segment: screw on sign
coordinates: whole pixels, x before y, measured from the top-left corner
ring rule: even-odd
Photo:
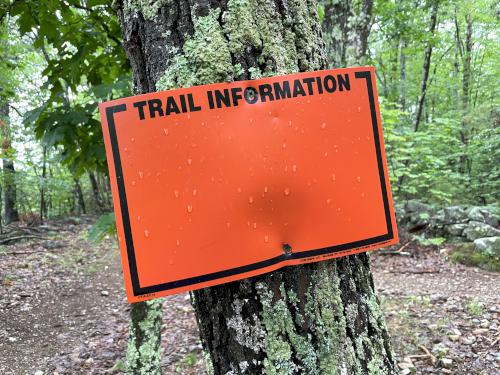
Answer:
[[[397,242],[397,232],[388,177],[373,67],[360,67],[294,74],[257,80],[214,84],[141,95],[102,103],[100,107],[128,300],[134,302],[223,283],[268,272],[284,266],[319,261],[380,248]]]

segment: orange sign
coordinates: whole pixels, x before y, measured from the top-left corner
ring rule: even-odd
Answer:
[[[128,302],[134,302],[237,280],[264,273],[286,266],[318,261],[371,250],[398,242],[385,156],[373,67],[361,67],[294,74],[257,80],[214,84],[147,94],[107,102],[100,105]]]

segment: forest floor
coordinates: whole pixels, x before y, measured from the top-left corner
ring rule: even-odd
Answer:
[[[62,221],[53,221],[40,228],[37,237],[0,248],[0,375],[122,374],[124,366],[126,345],[128,306],[125,300],[117,245],[110,239],[96,246],[85,240],[92,220],[80,218]],[[500,275],[449,262],[447,258],[452,249],[445,246],[435,247],[423,247],[410,242],[404,251],[410,255],[382,255],[382,251],[372,253],[372,265],[375,281],[392,337],[398,363],[403,373],[430,374],[473,374],[500,375]],[[162,365],[164,374],[204,374],[201,351],[193,312],[187,293],[166,298],[164,305],[163,348]]]

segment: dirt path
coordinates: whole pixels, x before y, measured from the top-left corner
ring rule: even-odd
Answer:
[[[411,257],[399,256],[394,257],[377,254],[372,257],[375,281],[389,327],[401,369],[415,369],[417,374],[473,374],[496,375],[500,373],[500,274],[487,272],[479,269],[451,263],[446,260],[451,249],[445,249],[413,247],[410,251]]]
[[[0,375],[123,374],[126,345],[128,306],[124,298],[118,252],[114,243],[110,239],[98,246],[90,245],[85,238],[89,225],[84,223],[52,222],[47,227],[48,241],[26,242],[0,248]],[[474,374],[499,375],[500,355],[499,343],[500,275],[450,263],[446,259],[446,250],[409,246],[406,250],[412,256],[392,256],[373,253],[372,260],[375,280],[390,329],[402,373],[431,374]],[[187,293],[166,298],[164,305],[163,346],[162,366],[164,374],[204,374],[202,355],[192,308]]]
[[[105,341],[120,340],[126,323],[123,311],[126,306],[123,297],[117,251],[110,250],[109,241],[100,246],[89,246],[85,238],[88,225],[76,225],[66,222],[58,222],[48,224],[47,235],[51,239],[46,241],[26,242],[12,246],[3,246],[0,260],[0,374],[36,374],[58,372],[60,366],[64,366],[64,358],[70,358],[84,367],[91,368],[94,364],[87,358],[77,358],[79,346],[87,346],[90,350],[97,337]],[[113,366],[116,358],[116,352],[107,351],[101,355],[102,362],[100,366]],[[97,370],[92,372],[82,369],[82,373],[102,373]],[[56,357],[62,360],[57,365]]]

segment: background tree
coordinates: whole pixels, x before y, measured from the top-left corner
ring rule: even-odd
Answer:
[[[11,142],[12,132],[10,122],[10,102],[12,98],[14,88],[17,83],[15,79],[9,75],[7,69],[12,69],[16,63],[16,48],[13,48],[8,38],[9,19],[0,16],[0,60],[2,60],[0,67],[2,71],[0,74],[0,136],[3,173],[2,177],[4,205],[4,219],[6,224],[19,220],[16,196],[16,176],[13,158],[15,153]]]
[[[374,0],[329,0],[320,2],[319,13],[322,24],[328,60],[331,66],[336,67],[342,67],[365,64],[368,45],[368,39],[372,23]]]
[[[270,274],[197,291],[191,295],[204,347],[208,354],[211,371],[216,374],[239,373],[295,374],[304,373],[315,374],[396,372],[386,328],[375,293],[367,255],[357,255],[337,260],[283,269]],[[177,1],[168,5],[161,2],[150,4],[128,1],[118,2],[118,11],[123,30],[124,46],[131,63],[136,91],[141,93],[199,84],[257,78],[295,72],[322,69],[327,66],[315,3],[298,0],[285,4],[269,0],[230,0],[210,3]],[[145,313],[150,305],[139,303],[132,306],[133,328],[132,335],[133,349],[129,354],[133,369],[137,374],[150,358],[150,352],[143,361],[136,359],[157,341],[158,332],[147,333],[134,327],[141,326],[137,319],[145,319],[143,326],[161,326],[151,321],[151,316],[161,319],[155,312]]]
[[[4,216],[6,224],[19,220],[18,209],[17,211],[16,177],[13,156],[14,150],[12,149],[11,136],[11,131],[9,125],[9,106],[8,101],[0,105],[0,122],[2,145],[3,178],[4,210]]]

